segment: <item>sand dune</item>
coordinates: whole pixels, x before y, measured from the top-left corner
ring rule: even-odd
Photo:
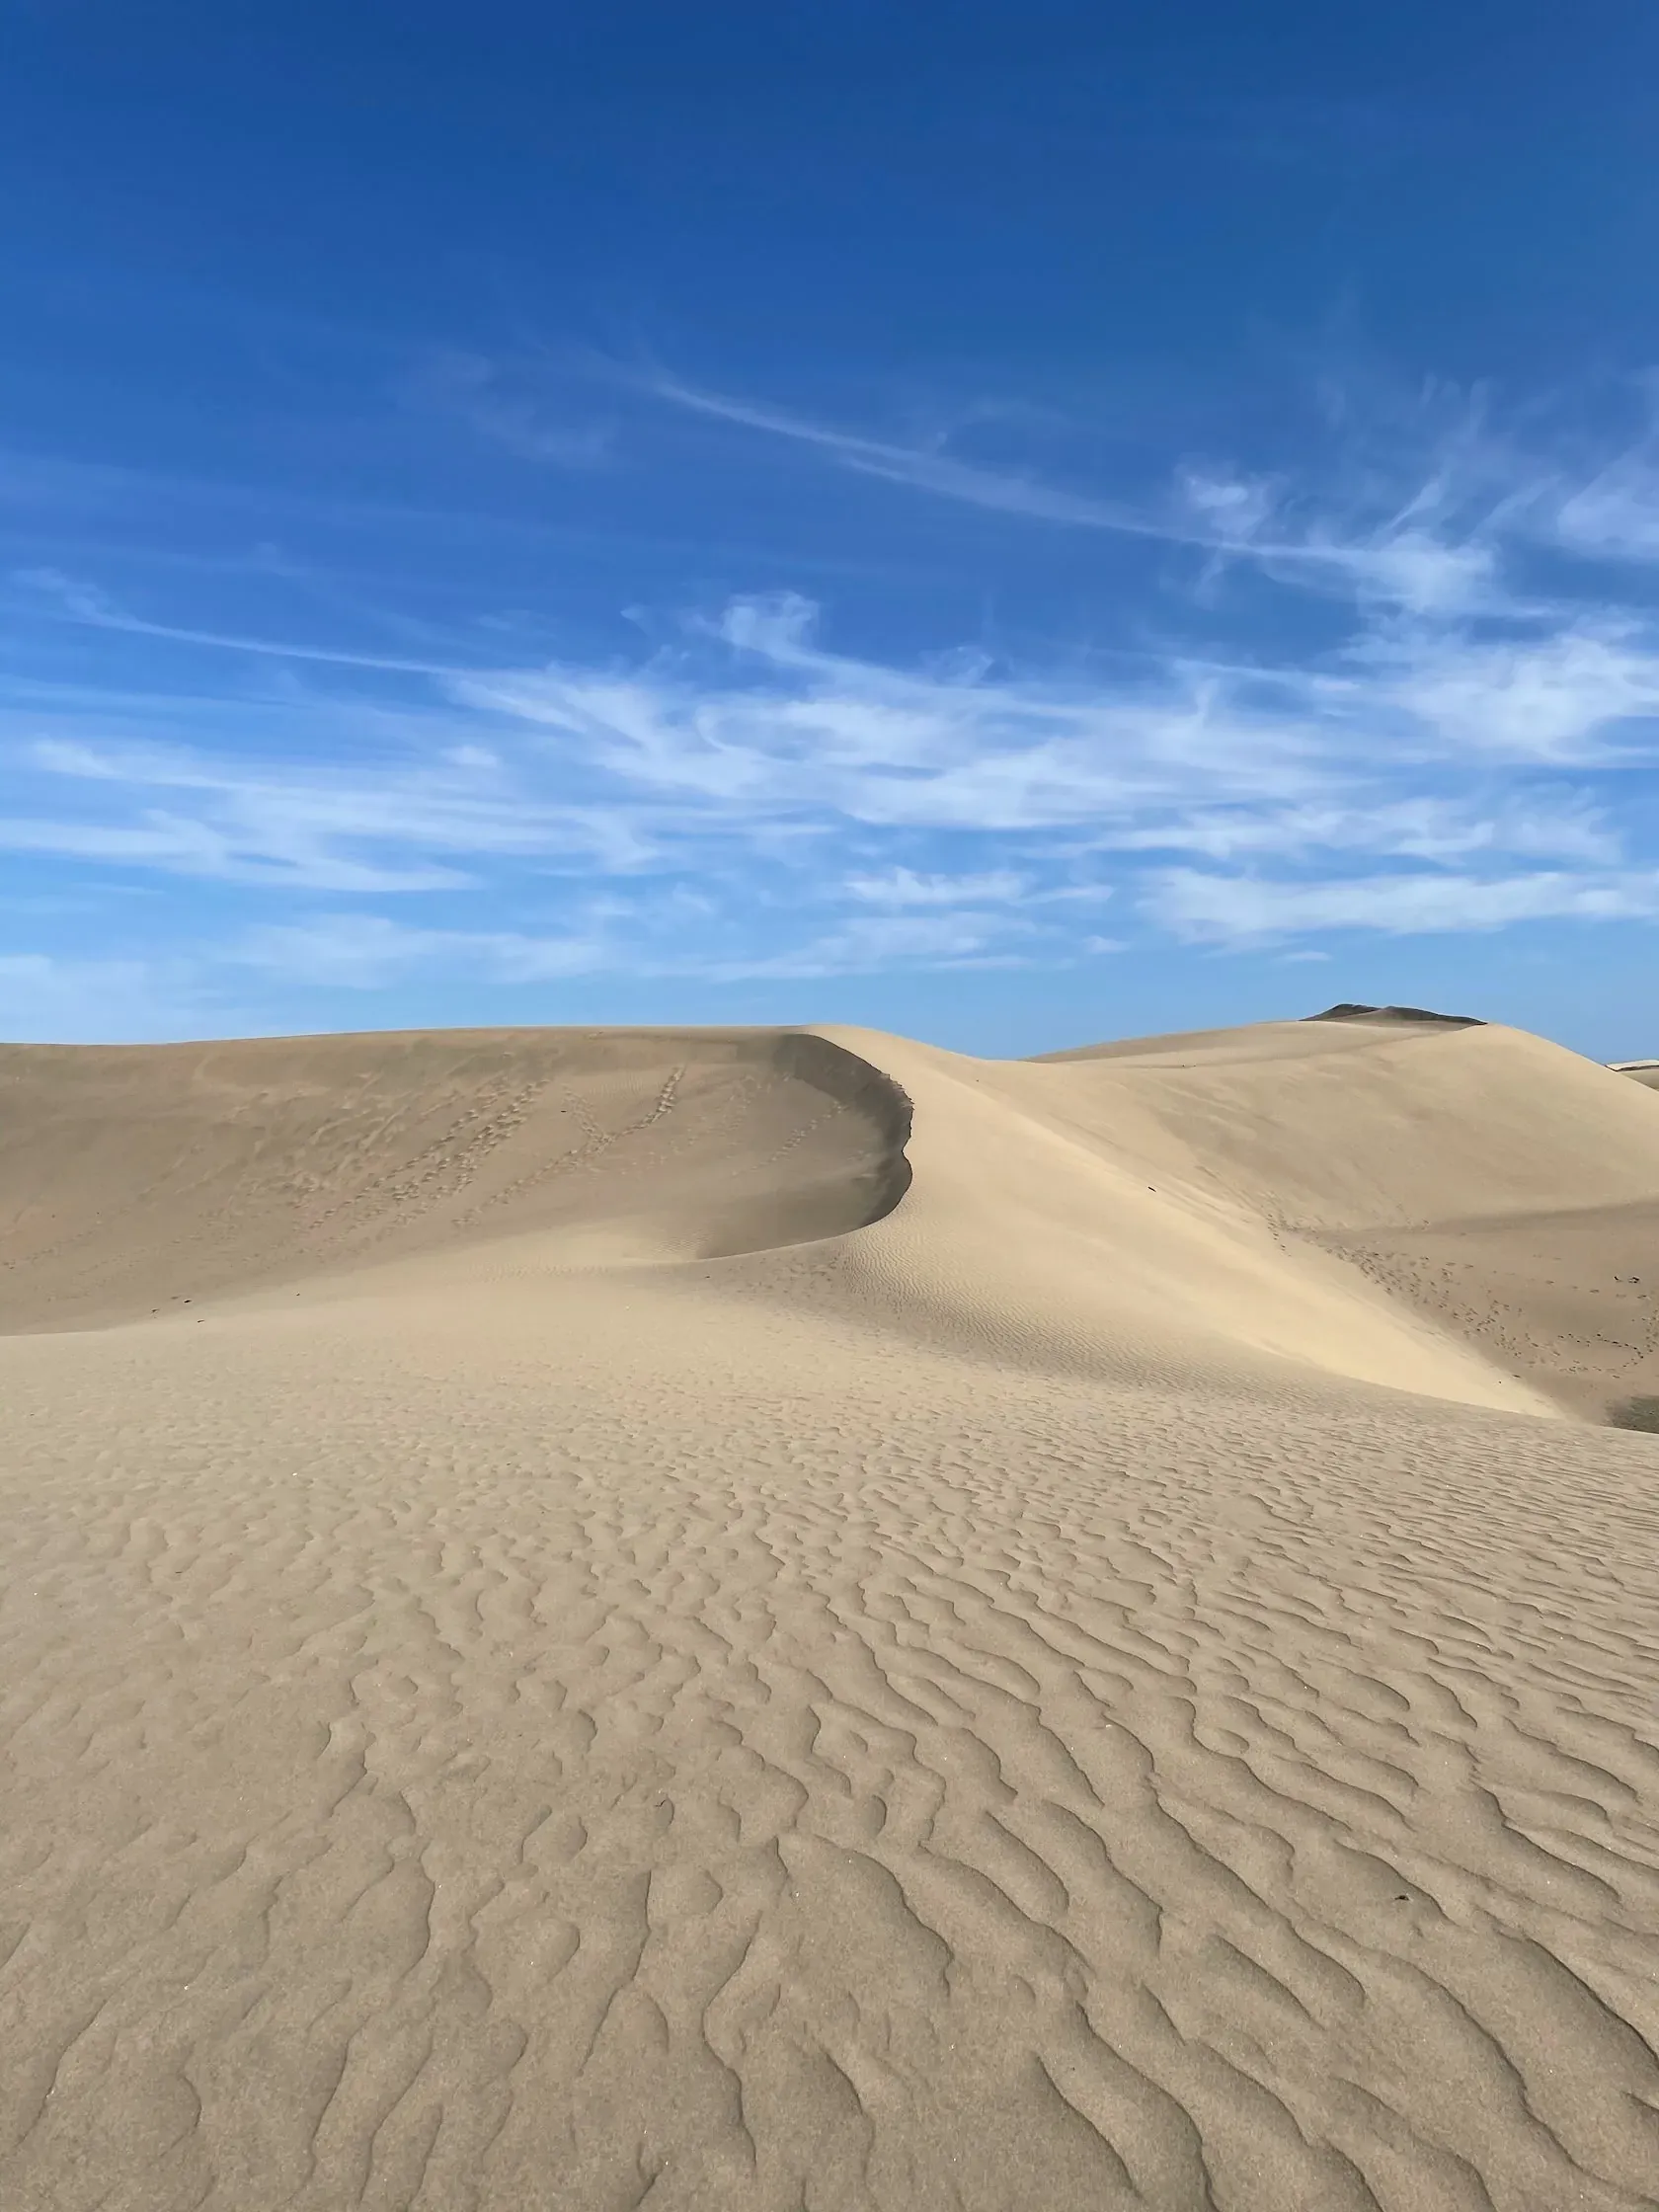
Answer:
[[[171,1303],[529,1230],[555,1233],[570,1259],[691,1257],[819,1238],[860,1226],[891,1209],[908,1183],[906,1101],[872,1066],[808,1032],[604,1033],[540,1031],[328,1037],[146,1049],[0,1048],[0,1220],[6,1223],[0,1327],[75,1326],[142,1316]]]
[[[40,2212],[184,2208],[858,2207],[1616,2208],[1659,2203],[1659,1441],[1594,1424],[1659,1389],[1659,1116],[1641,1086],[1530,1036],[1407,1009],[1337,1009],[1328,1020],[1156,1038],[1007,1065],[861,1032],[497,1032],[0,1053],[0,1406],[7,1529],[0,1624],[6,1767],[0,1875],[0,2204]]]

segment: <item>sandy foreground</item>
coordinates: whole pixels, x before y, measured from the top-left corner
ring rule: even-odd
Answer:
[[[861,1032],[467,1032],[141,1049],[0,1049],[0,2204],[6,2212],[718,2208],[739,2212],[1158,2207],[1256,2212],[1553,2212],[1659,2204],[1659,1437],[1602,1425],[1659,1387],[1659,1098],[1640,1082],[1503,1028],[1356,1019],[1265,1025],[1004,1065]]]

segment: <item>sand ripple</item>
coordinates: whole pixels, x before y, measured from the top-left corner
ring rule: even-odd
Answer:
[[[98,1332],[0,1339],[6,1551],[0,1641],[6,1806],[0,1864],[0,2203],[22,2212],[590,2208],[1224,2208],[1224,2212],[1624,2212],[1659,2202],[1659,1443],[1385,1388],[1285,1361],[1227,1365],[1203,1333],[1103,1342],[1094,1372],[1057,1340],[948,1328],[951,1270],[913,1276],[925,1325],[899,1327],[858,1254],[913,1255],[908,1204],[879,1228],[769,1262],[403,1278]]]

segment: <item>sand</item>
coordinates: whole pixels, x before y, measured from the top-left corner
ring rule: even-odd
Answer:
[[[0,2204],[9,2212],[450,2208],[1225,2208],[1225,2212],[1551,2212],[1659,2203],[1659,1438],[1602,1424],[1659,1387],[1659,1101],[1641,1085],[1517,1031],[1376,1011],[991,1064],[866,1032],[487,1032],[0,1053]]]

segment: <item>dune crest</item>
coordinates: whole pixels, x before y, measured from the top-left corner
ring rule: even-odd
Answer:
[[[1629,1078],[1503,1027],[1353,1007],[1336,1018],[1151,1038],[998,1064],[862,1030],[468,1032],[94,1051],[0,1049],[0,2204],[26,2212],[1638,2212],[1659,2202],[1659,1444],[1593,1423],[1659,1405],[1659,1114]]]
[[[268,1291],[374,1295],[620,1266],[685,1264],[807,1245],[827,1247],[787,1277],[879,1328],[1120,1380],[1275,1358],[1432,1395],[1531,1412],[1590,1411],[1651,1379],[1638,1337],[1651,1307],[1638,1265],[1659,1207],[1659,1167],[1649,1110],[1592,1064],[1512,1031],[1411,1010],[1340,1007],[1312,1021],[1116,1043],[1015,1064],[989,1063],[863,1031],[522,1031],[274,1039],[195,1047],[0,1050],[1,1328],[97,1327]]]
[[[327,1275],[372,1261],[456,1252],[503,1235],[543,1234],[572,1262],[710,1256],[821,1237],[865,1224],[896,1205],[908,1182],[908,1102],[876,1068],[810,1031],[483,1031],[280,1039],[155,1048],[0,1048],[0,1219],[6,1222],[0,1327],[81,1326],[141,1317],[167,1305]]]

